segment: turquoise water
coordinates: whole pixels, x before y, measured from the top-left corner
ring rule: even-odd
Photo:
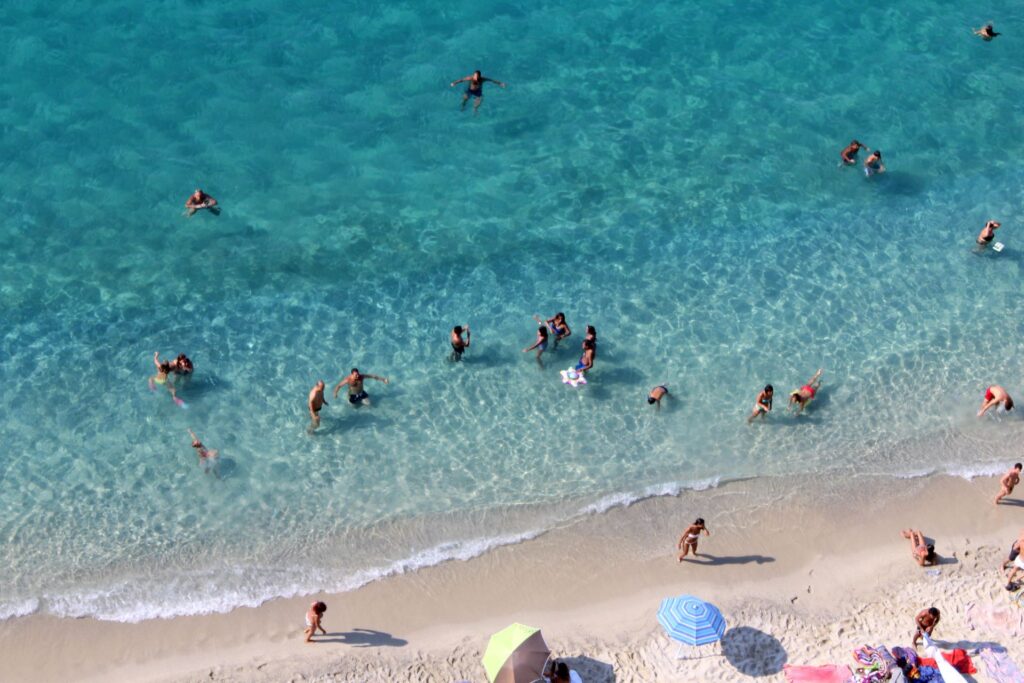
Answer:
[[[1021,392],[1021,221],[1024,10],[990,3],[964,8],[919,0],[867,7],[845,3],[510,3],[397,4],[230,2],[44,4],[33,0],[5,9],[0,150],[2,201],[0,280],[0,617],[37,611],[124,620],[228,609],[282,595],[348,588],[379,576],[472,555],[630,500],[743,476],[864,471],[909,476],[942,469],[967,474],[1002,468],[1024,429],[1016,417],[973,418],[988,383]],[[375,405],[357,410],[332,400],[317,435],[307,434],[306,394],[319,377],[333,385],[352,366],[391,377],[391,385],[367,384]],[[155,351],[192,356],[197,376],[181,392],[187,411],[146,387]],[[576,334],[540,368],[522,349],[534,340],[533,315],[564,310]],[[589,322],[599,329],[599,356],[588,386],[574,391],[559,383]],[[853,136],[884,151],[889,173],[867,181],[858,170],[837,168],[838,152]],[[509,84],[505,90],[488,85],[480,116],[459,111],[460,91],[447,84],[476,68]],[[784,397],[820,367],[827,373],[817,404],[800,420],[783,415]],[[777,412],[762,426],[743,423],[757,390],[768,380],[777,386]],[[202,474],[189,447],[189,426],[222,454],[220,478]],[[197,184],[219,199],[224,213],[182,218],[182,202]],[[973,239],[988,217],[1002,220],[1003,253],[974,254]],[[462,364],[447,364],[449,327],[469,322],[474,343]],[[676,397],[658,414],[645,405],[646,390],[665,381]],[[1004,36],[985,44],[969,31],[991,17]]]

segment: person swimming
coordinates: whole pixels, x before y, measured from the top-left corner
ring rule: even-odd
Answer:
[[[158,373],[149,378],[149,386],[151,390],[155,390],[155,385],[160,385],[165,386],[171,395],[172,399],[178,404],[181,400],[176,397],[176,390],[172,382],[168,382],[169,375],[174,369],[176,364],[172,361],[161,361],[159,357],[159,352],[154,352],[153,361]]]
[[[666,385],[660,385],[653,388],[649,393],[647,399],[647,403],[650,405],[656,405],[657,410],[660,410],[662,398],[671,395]]]
[[[505,88],[506,84],[498,80],[482,76],[481,70],[476,70],[470,75],[451,82],[450,87],[453,87],[458,84],[463,82],[467,82],[467,88],[463,96],[461,104],[461,110],[464,110],[467,102],[471,97],[474,98],[474,114],[478,113],[479,107],[481,106],[483,98],[483,84],[486,82],[492,82],[498,84],[501,88]]]
[[[199,460],[199,464],[205,473],[213,472],[219,478],[217,470],[218,450],[212,449],[207,449],[204,445],[192,430],[188,428],[188,432],[192,439],[192,446],[196,451]]]
[[[524,353],[535,349],[537,350],[536,357],[538,363],[543,367],[543,363],[541,357],[544,352],[547,348],[548,342],[548,330],[546,326],[540,323],[537,330],[537,337],[535,343],[531,346],[523,349]]]
[[[983,403],[977,414],[979,418],[992,408],[1001,405],[1008,412],[1014,409],[1014,403],[1012,399],[1004,388],[998,385],[992,385],[987,388],[983,399]]]
[[[841,158],[844,165],[852,165],[856,163],[858,154],[861,149],[865,149],[864,145],[857,140],[853,140],[848,146],[841,151]]]
[[[216,209],[217,204],[217,200],[197,187],[194,192],[185,202],[186,215],[190,217],[198,211],[202,209],[208,209],[216,215],[219,214],[219,209]]]
[[[772,410],[773,398],[773,385],[767,384],[762,391],[758,394],[753,411],[747,419],[748,424],[758,417],[765,417]]]
[[[554,347],[556,350],[560,341],[571,335],[571,330],[567,324],[564,313],[558,312],[551,318],[543,322],[539,316],[534,315],[534,319],[540,324],[546,324],[551,334],[555,336]]]
[[[796,413],[800,414],[805,407],[815,398],[817,391],[820,387],[823,370],[819,369],[809,381],[799,389],[795,390],[790,393],[789,402],[790,408],[796,405]]]
[[[870,154],[864,163],[864,167],[865,175],[868,176],[884,173],[886,169],[882,161],[882,155],[881,151],[876,149],[875,151]]]
[[[1001,34],[994,31],[993,23],[989,23],[986,25],[978,29],[972,29],[973,33],[986,41],[990,41]]]
[[[983,248],[993,241],[995,234],[995,230],[1001,227],[1001,223],[993,220],[988,220],[976,240],[977,244]]]
[[[450,337],[450,342],[453,350],[449,359],[452,362],[456,362],[461,361],[463,353],[470,346],[471,340],[471,335],[469,325],[467,324],[464,326],[457,326],[453,327]],[[462,334],[465,331],[466,338],[463,341]]]

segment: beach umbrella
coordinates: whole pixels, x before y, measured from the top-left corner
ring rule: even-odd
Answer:
[[[657,616],[659,622],[671,638],[685,645],[699,646],[717,642],[722,638],[726,628],[725,621],[717,607],[693,596],[684,595],[663,600],[660,606]]]
[[[550,650],[547,646],[539,629],[515,623],[491,636],[482,660],[488,680],[492,683],[530,683],[543,678],[544,667],[550,654]]]

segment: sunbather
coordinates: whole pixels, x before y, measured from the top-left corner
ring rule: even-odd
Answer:
[[[938,559],[935,553],[933,544],[928,544],[923,534],[920,530],[906,529],[901,532],[903,537],[910,540],[912,555],[917,563],[921,566],[927,566],[936,564]]]

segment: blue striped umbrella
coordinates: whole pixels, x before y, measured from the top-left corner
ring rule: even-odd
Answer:
[[[670,637],[686,645],[695,646],[705,645],[719,641],[725,632],[726,624],[718,608],[711,604],[690,595],[668,598],[662,601],[657,616],[659,622]]]

